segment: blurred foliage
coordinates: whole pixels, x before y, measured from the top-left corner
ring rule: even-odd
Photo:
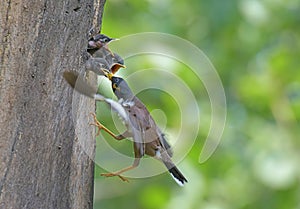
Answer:
[[[296,0],[248,0],[208,1],[190,0],[186,1],[172,0],[130,0],[126,1],[116,0],[108,0],[104,11],[102,32],[114,38],[141,32],[162,32],[176,35],[192,42],[206,54],[215,66],[221,79],[226,93],[227,103],[227,121],[221,143],[212,157],[202,165],[198,163],[200,152],[209,129],[211,111],[208,97],[203,84],[182,66],[174,66],[175,72],[187,82],[199,104],[201,111],[201,125],[197,140],[185,159],[178,165],[190,182],[183,188],[178,187],[167,173],[161,175],[143,179],[131,179],[130,183],[125,183],[116,178],[102,178],[99,174],[106,171],[96,166],[95,177],[95,209],[106,208],[155,209],[160,208],[201,209],[265,208],[292,209],[300,208],[300,171],[299,167],[300,131],[299,121],[300,117],[300,2]],[[171,141],[177,127],[180,116],[176,102],[168,94],[154,90],[147,90],[137,93],[139,97],[151,111],[159,108],[165,115],[166,125],[165,130]],[[96,141],[105,140],[121,152],[132,155],[131,141],[117,142],[103,132],[103,136]],[[144,69],[152,65],[146,60],[132,61],[126,60],[126,65],[132,67],[120,71],[121,75],[126,77],[136,69]],[[115,130],[110,113],[105,105],[98,104],[98,118],[111,129]],[[104,88],[105,94],[113,97],[110,88]],[[146,77],[140,82],[150,82],[154,77]],[[131,88],[139,85],[136,83],[130,83]],[[154,118],[162,116],[154,113]]]

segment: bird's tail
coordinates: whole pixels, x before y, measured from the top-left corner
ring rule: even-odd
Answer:
[[[172,177],[173,177],[176,182],[177,183],[181,186],[188,182],[187,180],[177,167],[175,165],[172,161],[170,157],[165,150],[161,154],[162,160],[165,165],[170,173]]]

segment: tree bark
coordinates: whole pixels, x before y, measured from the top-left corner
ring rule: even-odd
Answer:
[[[10,209],[31,208],[37,209],[42,208],[93,208],[93,187],[94,165],[93,159],[95,150],[94,128],[88,125],[90,117],[89,113],[95,111],[95,102],[77,94],[73,95],[73,91],[63,79],[62,74],[64,70],[74,70],[83,73],[88,34],[89,29],[96,23],[96,28],[101,28],[101,19],[105,0],[89,0],[85,1],[71,0],[42,0],[38,1],[28,0],[2,0],[0,6],[1,43],[0,50],[0,140],[0,208]],[[96,78],[88,78],[95,84]]]

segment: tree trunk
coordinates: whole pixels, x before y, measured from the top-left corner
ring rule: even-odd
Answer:
[[[95,101],[72,93],[74,92],[63,79],[62,74],[64,70],[74,70],[84,73],[83,65],[87,43],[87,34],[93,23],[97,23],[96,27],[100,29],[103,7],[106,0],[89,0],[85,1],[71,0],[42,0],[38,1],[28,0],[2,0],[0,6],[1,43],[0,50],[0,150],[0,208],[9,209],[32,208],[36,209],[45,208],[65,209],[70,208],[93,208],[93,186],[94,164],[93,160],[95,148],[94,128],[88,125],[90,117],[89,113],[95,111]],[[88,78],[95,83],[96,78]]]

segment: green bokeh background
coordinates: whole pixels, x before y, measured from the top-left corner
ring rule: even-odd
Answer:
[[[130,179],[130,183],[125,183],[116,178],[102,178],[99,174],[106,171],[97,165],[95,173],[95,209],[101,208],[110,209],[120,208],[129,209],[185,209],[232,209],[237,208],[250,209],[257,208],[300,209],[300,168],[299,164],[300,132],[299,120],[300,112],[300,0],[242,0],[212,1],[192,0],[183,1],[175,0],[107,0],[103,17],[102,32],[115,38],[142,32],[161,32],[176,35],[191,42],[203,51],[215,66],[225,89],[227,106],[227,120],[221,143],[212,157],[203,164],[199,164],[199,155],[209,130],[211,111],[208,96],[201,80],[195,78],[194,74],[180,64],[173,66],[172,72],[179,76],[186,82],[197,100],[201,113],[201,125],[195,144],[184,160],[178,166],[190,181],[182,189],[172,180],[168,173],[144,179]],[[166,116],[161,118],[161,111],[153,117],[162,122],[171,142],[173,133],[178,126],[179,113],[177,104],[168,94],[152,89],[138,92],[138,96],[150,110],[160,109]],[[137,61],[125,60],[128,67],[117,74],[125,77],[137,70],[152,67],[151,61],[142,58]],[[116,142],[104,132],[98,140],[105,140],[121,152],[132,156],[132,146],[130,141]],[[98,118],[111,129],[116,131],[107,107],[103,104],[98,104]],[[104,94],[113,97],[108,83],[101,83],[100,87]],[[153,77],[146,77],[142,82],[150,82]],[[132,87],[139,84],[129,83]]]

